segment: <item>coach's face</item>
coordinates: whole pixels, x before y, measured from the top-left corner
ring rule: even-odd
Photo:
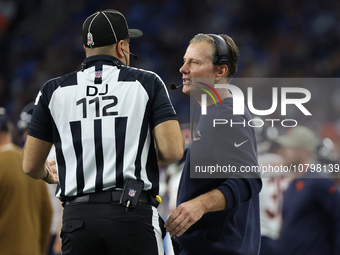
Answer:
[[[218,68],[212,64],[212,57],[210,53],[212,49],[212,45],[207,42],[202,42],[198,43],[193,43],[189,45],[184,56],[184,62],[182,66],[179,71],[182,73],[183,87],[182,92],[189,95],[191,91],[192,95],[196,91],[200,93],[196,86],[192,82],[192,78],[215,78],[218,74]]]

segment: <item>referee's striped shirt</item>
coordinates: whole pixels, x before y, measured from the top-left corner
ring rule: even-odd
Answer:
[[[57,197],[62,198],[66,196],[79,196],[86,193],[98,192],[112,188],[122,188],[125,178],[131,178],[144,180],[144,189],[153,194],[158,194],[159,184],[159,175],[152,133],[152,129],[157,125],[165,121],[178,118],[171,103],[165,86],[161,79],[154,73],[124,66],[122,62],[112,56],[102,55],[86,58],[83,64],[83,70],[71,73],[48,81],[42,88],[37,96],[28,134],[39,139],[54,143],[55,147],[59,182],[56,192]]]

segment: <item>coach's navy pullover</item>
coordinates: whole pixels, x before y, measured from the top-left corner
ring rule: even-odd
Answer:
[[[201,173],[204,179],[196,179],[190,178],[190,166],[194,172],[196,166],[235,166],[239,171],[242,166],[257,166],[257,154],[256,141],[254,129],[249,127],[250,114],[245,108],[245,115],[232,115],[232,98],[227,98],[218,106],[212,105],[207,108],[207,115],[202,115],[197,127],[192,143],[188,152],[179,187],[177,203],[182,203],[217,188],[225,195],[227,207],[224,211],[205,213],[202,218],[188,229],[178,240],[184,250],[181,254],[212,254],[216,255],[221,254],[225,255],[231,254],[254,255],[259,254],[260,240],[259,195],[262,185],[258,174],[234,173],[226,174],[226,178],[212,178],[213,174]],[[228,120],[227,124],[213,126],[213,119],[219,119]],[[235,123],[231,127],[231,120]],[[236,122],[245,124],[235,124]]]
[[[283,217],[283,224],[279,242],[279,250],[281,255],[291,255],[295,254],[302,255],[340,255],[340,193],[335,183],[328,179],[322,178],[309,178],[312,177],[323,177],[317,173],[312,173],[308,172],[303,177],[305,178],[296,179],[290,184],[284,195],[282,215]]]

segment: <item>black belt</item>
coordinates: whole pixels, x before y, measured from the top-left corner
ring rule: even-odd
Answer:
[[[120,198],[122,194],[122,190],[110,190],[112,191],[107,191],[95,193],[74,197],[65,197],[62,199],[66,206],[67,205],[82,203],[103,203],[120,202]],[[152,205],[156,207],[158,206],[157,200],[156,199],[152,199],[151,197],[146,191],[142,191],[139,200],[140,203],[146,203]]]

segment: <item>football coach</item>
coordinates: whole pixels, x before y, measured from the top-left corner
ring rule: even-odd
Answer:
[[[187,154],[179,186],[177,201],[178,206],[172,213],[167,221],[165,226],[172,236],[176,235],[181,246],[181,255],[204,255],[208,254],[221,255],[229,254],[240,255],[255,255],[259,253],[260,243],[259,194],[262,184],[260,176],[257,172],[248,174],[241,171],[243,166],[258,166],[255,130],[251,127],[240,125],[220,125],[213,127],[213,119],[230,119],[235,123],[247,122],[252,118],[247,108],[244,115],[233,115],[233,96],[228,89],[222,88],[213,89],[214,83],[230,80],[236,71],[238,59],[238,49],[232,38],[226,35],[206,34],[198,34],[191,40],[184,56],[184,62],[180,70],[182,74],[183,86],[182,91],[191,96],[202,106],[202,94],[209,88],[218,95],[220,103],[214,104],[213,99],[206,100],[207,114],[201,116]],[[238,171],[232,171],[216,178],[211,175],[199,176],[192,178],[191,173],[195,166],[217,166],[230,166]],[[200,80],[211,83],[211,85],[200,82]]]

